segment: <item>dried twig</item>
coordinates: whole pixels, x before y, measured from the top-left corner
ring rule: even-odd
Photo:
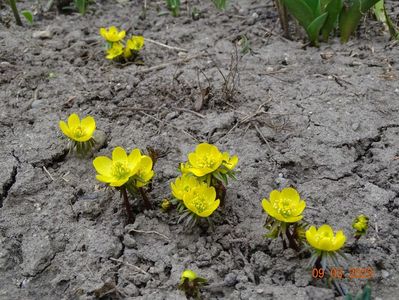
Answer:
[[[118,262],[125,265],[133,268],[142,273],[146,275],[150,275],[149,273],[139,267],[124,261],[111,257],[109,258],[111,261]]]
[[[160,236],[169,241],[170,241],[170,238],[163,234],[156,231],[147,231],[135,229],[131,228],[133,229],[129,229],[128,233],[133,232],[148,234],[155,234]]]
[[[43,169],[48,176],[49,176],[52,181],[56,181],[55,180],[51,174],[50,173],[44,165],[43,168]]]
[[[205,117],[205,116],[197,112],[193,111],[189,109],[184,108],[172,107],[173,109],[184,112],[187,112],[197,116],[198,117],[204,119]]]
[[[145,40],[147,42],[153,43],[154,44],[168,49],[173,50],[184,52],[188,52],[188,50],[182,48],[170,46],[160,42],[150,39],[146,37]]]
[[[209,54],[203,53],[199,53],[185,58],[179,59],[165,63],[155,66],[144,69],[139,70],[134,73],[134,75],[143,74],[153,71],[155,71],[160,70],[172,65],[178,64],[185,63],[193,59],[195,59]]]

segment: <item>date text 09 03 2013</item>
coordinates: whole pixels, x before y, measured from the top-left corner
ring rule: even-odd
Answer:
[[[374,271],[372,267],[353,267],[349,268],[347,272],[341,267],[333,267],[329,269],[317,268],[312,268],[312,277],[317,279],[321,279],[327,276],[334,279],[372,279],[375,275]]]

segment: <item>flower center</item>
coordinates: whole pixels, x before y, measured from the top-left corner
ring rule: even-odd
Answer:
[[[276,203],[274,203],[274,207],[278,212],[280,214],[285,217],[288,217],[292,215],[292,206],[290,201],[286,199],[284,199]]]
[[[193,199],[192,201],[193,201],[194,206],[199,214],[206,210],[208,206],[207,207],[206,202],[204,198],[200,195],[196,195]]]
[[[198,164],[198,167],[201,168],[208,168],[213,169],[215,164],[216,164],[215,160],[207,156],[203,156]]]
[[[114,162],[112,168],[112,175],[119,180],[122,179],[126,178],[129,174],[129,170],[127,167],[126,163],[120,162]]]
[[[86,135],[86,133],[85,128],[84,130],[81,126],[77,126],[79,127],[75,128],[74,132],[74,136],[77,138],[80,138]]]

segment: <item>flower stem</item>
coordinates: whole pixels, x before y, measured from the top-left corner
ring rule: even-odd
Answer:
[[[22,22],[20,18],[18,10],[16,4],[16,0],[9,0],[9,4],[13,12],[15,20],[16,20],[16,24],[19,26],[23,26]]]
[[[226,193],[226,189],[225,187],[220,181],[216,180],[215,179],[213,186],[215,187],[217,198],[218,199],[220,200],[220,205],[223,206],[225,202]]]
[[[289,226],[287,226],[286,231],[286,235],[289,243],[289,247],[295,250],[295,251],[299,251],[299,247],[294,237],[291,233],[289,229]]]
[[[121,189],[121,194],[123,198],[126,212],[127,212],[128,220],[128,224],[133,224],[135,220],[135,218],[132,211],[132,208],[128,200],[128,197],[125,186],[124,188],[123,186]]]
[[[152,205],[145,191],[141,186],[140,188],[138,188],[139,191],[143,199],[144,204],[144,208],[148,210],[151,209],[152,209]]]

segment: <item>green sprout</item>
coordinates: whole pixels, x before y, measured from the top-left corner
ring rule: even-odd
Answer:
[[[18,26],[23,26],[18,10],[16,3],[16,0],[8,0],[8,2],[11,8],[15,19]],[[27,10],[24,10],[20,12],[31,25],[33,22],[33,16],[31,12]]]
[[[383,23],[386,29],[388,29],[390,34],[393,39],[399,40],[399,28],[395,25],[390,17],[387,13],[384,0],[381,0],[375,4],[373,8],[375,16],[376,16],[377,20]]]
[[[327,41],[331,32],[336,26],[339,14],[343,5],[343,0],[292,0],[282,0],[283,4],[286,8],[306,31],[312,45],[317,46],[319,41],[319,35],[322,34],[324,40]]]
[[[190,270],[186,270],[182,272],[180,283],[177,288],[185,292],[186,297],[189,299],[189,298],[200,299],[200,287],[208,281],[204,278],[198,277],[196,273],[194,271]]]
[[[379,0],[352,0],[349,5],[345,5],[342,11],[340,16],[339,25],[341,37],[341,42],[346,43],[349,39],[350,35],[355,31],[361,19]]]
[[[356,296],[352,296],[351,294],[347,294],[344,298],[344,300],[371,300],[371,287],[369,283],[367,283],[362,290],[357,293]]]
[[[85,15],[86,11],[87,11],[88,3],[90,1],[86,0],[74,0],[74,4],[76,8],[81,15]]]
[[[180,4],[181,6],[180,0],[166,0],[166,3],[168,8],[171,12],[173,17],[178,17],[180,13]]]
[[[221,10],[222,11],[226,9],[228,2],[228,0],[212,0],[212,1],[217,9]]]

